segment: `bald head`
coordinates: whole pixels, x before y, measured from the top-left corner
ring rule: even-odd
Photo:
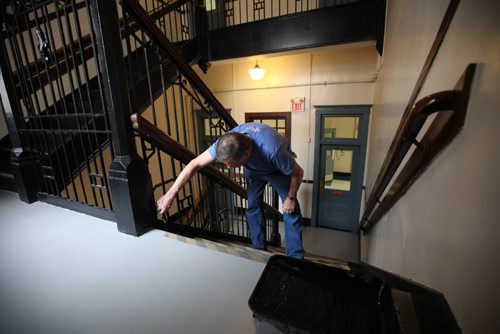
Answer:
[[[234,132],[230,132],[223,135],[219,140],[216,149],[216,157],[218,161],[233,160],[231,161],[237,162],[241,160],[244,156],[246,152],[250,149],[252,145],[252,141],[250,137],[246,135],[239,133]]]

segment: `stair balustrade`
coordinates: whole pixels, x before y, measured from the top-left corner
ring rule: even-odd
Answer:
[[[134,135],[129,120],[131,114],[138,113],[171,138],[194,154],[199,154],[219,137],[237,124],[190,66],[196,63],[206,72],[209,57],[208,28],[225,27],[357,1],[295,1],[292,9],[286,1],[238,1],[168,0],[116,0],[19,1],[7,0],[0,5],[1,33],[1,97],[5,108],[12,145],[11,164],[21,198],[28,202],[41,200],[117,222],[121,232],[138,235],[152,226],[146,221],[161,218],[154,215],[154,200],[164,193],[186,162],[175,157],[173,152],[158,149],[155,143],[144,133]],[[248,231],[243,214],[246,206],[245,196],[206,176],[198,176],[180,194],[167,221],[226,232],[248,238]],[[275,208],[269,211],[268,240],[279,244],[277,201],[269,188],[265,201]],[[241,171],[217,165],[222,174],[244,187]],[[218,24],[213,16],[224,12],[225,17]],[[230,227],[230,220],[238,221],[238,227]]]
[[[156,73],[156,78],[152,75],[145,76],[144,84],[136,89],[147,89],[149,100],[142,103],[146,108],[138,108],[137,112],[141,113],[140,119],[149,121],[148,131],[154,126],[155,134],[163,133],[178,145],[159,147],[158,136],[154,137],[143,132],[139,134],[138,148],[144,160],[148,162],[156,198],[161,197],[175,180],[185,164],[208,148],[214,141],[237,124],[194,71],[191,66],[163,33],[158,25],[150,17],[145,9],[136,1],[122,1],[122,7],[126,12],[128,24],[140,27],[127,44],[148,45],[142,49],[144,57],[145,73]],[[245,182],[239,169],[229,169],[218,163],[219,174],[206,176],[196,175],[179,193],[172,207],[158,227],[166,229],[178,229],[182,225],[248,239],[249,234],[244,213],[246,206],[245,193],[242,187]],[[268,223],[268,242],[279,243],[278,222],[281,214],[274,208]],[[228,188],[228,184],[220,182],[222,176],[229,177],[237,188]],[[181,150],[186,150],[189,154],[179,157]],[[150,70],[150,66],[158,68],[156,72]],[[132,92],[130,96],[143,95]],[[131,105],[140,105],[132,101]]]

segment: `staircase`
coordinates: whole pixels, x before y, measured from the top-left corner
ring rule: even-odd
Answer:
[[[312,44],[296,45],[267,41],[265,50],[255,46],[253,51],[238,48],[239,43],[220,43],[230,41],[240,29],[262,29],[287,21],[258,9],[254,13],[253,21],[237,25],[228,18],[218,23],[217,29],[208,30],[210,23],[202,0],[152,1],[118,0],[116,26],[111,26],[106,16],[98,14],[105,2],[99,0],[47,1],[32,2],[8,1],[2,4],[1,19],[7,23],[2,33],[2,73],[11,73],[6,81],[9,93],[1,96],[10,99],[20,141],[22,146],[34,171],[34,188],[39,199],[92,214],[105,210],[110,220],[121,220],[115,211],[143,200],[133,214],[141,216],[140,210],[151,206],[149,195],[140,197],[140,192],[148,190],[156,199],[165,192],[186,163],[222,134],[237,124],[190,67],[197,62],[205,72],[207,60],[242,56],[252,52],[271,52],[376,38],[376,19],[358,21],[380,6],[377,0],[352,1],[339,5],[336,14],[346,18],[348,13],[362,26],[363,33],[354,37],[309,32],[310,36],[323,36]],[[181,191],[171,212],[154,224],[157,228],[180,229],[185,226],[215,233],[230,234],[248,238],[248,231],[243,213],[246,205],[241,171],[218,166],[220,174],[215,176],[202,171]],[[126,204],[121,204],[123,191],[115,187],[116,196],[108,181],[129,177],[128,173],[152,174],[152,190],[147,184]],[[300,24],[315,18],[325,21],[332,9],[316,5],[313,10],[287,12],[289,22]],[[271,197],[266,211],[269,227],[268,240],[276,242],[276,227],[279,216]],[[151,124],[145,129],[137,129],[133,139],[130,127],[124,120],[133,112]],[[117,29],[119,41],[98,43],[109,29]],[[239,222],[239,229],[228,228],[229,220]],[[233,51],[224,50],[228,44],[234,46]],[[121,55],[110,59],[108,52]],[[226,2],[223,6],[234,6],[236,2]],[[344,30],[358,33],[359,29],[350,28]],[[146,170],[136,168],[146,162]],[[140,156],[143,162],[136,162],[136,153]],[[264,13],[257,21],[256,12]],[[15,37],[24,30],[23,38]],[[109,45],[119,45],[113,51]],[[227,179],[221,183],[221,175]]]

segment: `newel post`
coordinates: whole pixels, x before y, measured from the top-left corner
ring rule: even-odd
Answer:
[[[147,165],[137,154],[130,118],[131,110],[125,73],[120,32],[120,26],[117,11],[117,2],[108,0],[91,0],[91,10],[98,49],[98,59],[104,86],[106,104],[113,136],[113,145],[115,156],[110,168],[110,186],[117,224],[119,231],[131,235],[138,236],[151,228],[156,218],[153,190],[151,178]]]

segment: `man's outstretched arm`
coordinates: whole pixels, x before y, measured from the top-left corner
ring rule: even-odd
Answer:
[[[157,202],[157,211],[162,214],[171,207],[173,201],[175,197],[179,191],[193,176],[198,170],[209,164],[214,161],[214,160],[208,152],[208,149],[194,159],[189,162],[181,172],[172,186],[165,195],[160,198]]]

